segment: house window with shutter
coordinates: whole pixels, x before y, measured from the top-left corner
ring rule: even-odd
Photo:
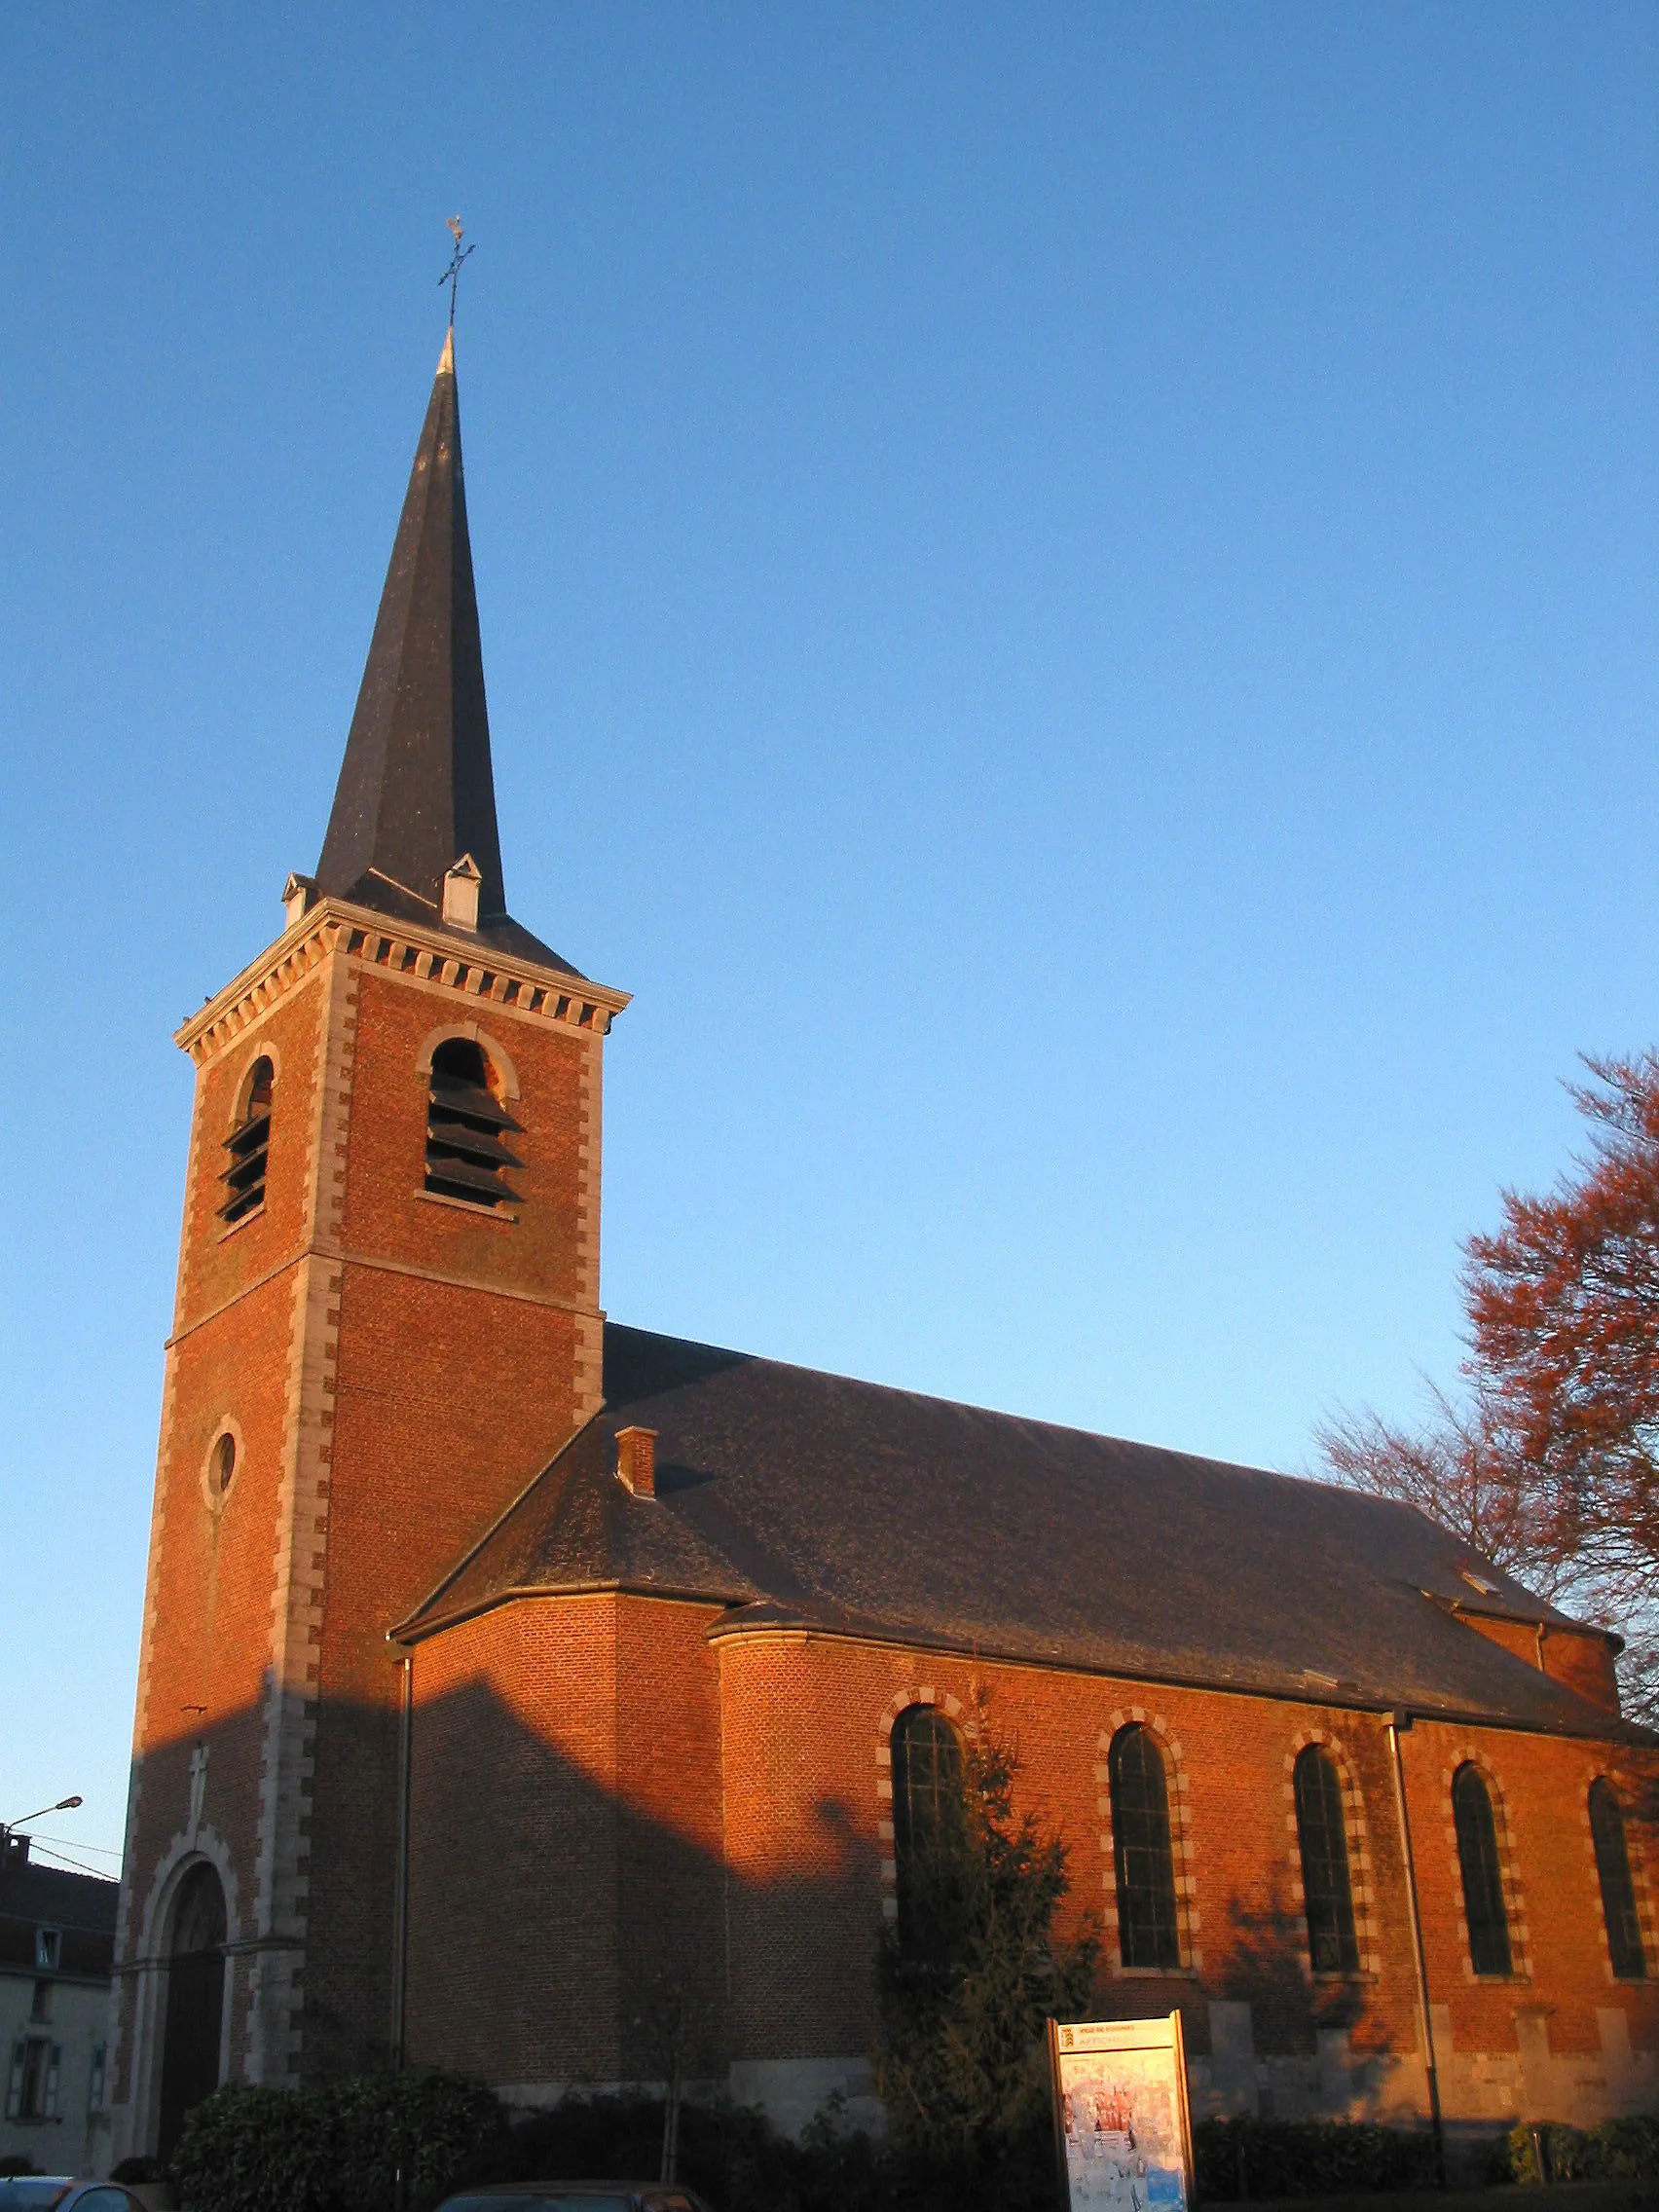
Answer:
[[[519,1197],[506,1181],[508,1171],[522,1164],[504,1140],[519,1127],[500,1102],[498,1078],[482,1047],[470,1040],[451,1038],[433,1052],[429,1085],[424,1188],[428,1194],[493,1210]]]
[[[237,1224],[264,1205],[273,1101],[274,1068],[271,1058],[263,1056],[255,1061],[246,1080],[244,1097],[237,1124],[226,1143],[227,1164],[221,1175],[227,1193],[219,1210],[227,1224]]]
[[[36,1929],[35,1963],[38,1970],[49,1972],[56,1971],[60,1962],[61,1944],[61,1934],[58,1929],[42,1927]]]
[[[8,2085],[6,2116],[9,2120],[28,2122],[55,2119],[57,2115],[62,2046],[47,2039],[26,2036],[18,2038],[14,2045]]]

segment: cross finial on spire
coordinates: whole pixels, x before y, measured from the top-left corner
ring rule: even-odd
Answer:
[[[455,247],[451,261],[439,280],[440,286],[447,283],[451,291],[449,323],[452,331],[455,323],[457,288],[461,266],[475,249],[474,245],[462,245],[463,230],[459,215],[452,215],[447,221],[447,227],[453,236]]]

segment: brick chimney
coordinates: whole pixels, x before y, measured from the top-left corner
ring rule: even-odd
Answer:
[[[655,1447],[658,1433],[653,1429],[641,1426],[625,1426],[616,1431],[618,1478],[635,1496],[655,1498]]]

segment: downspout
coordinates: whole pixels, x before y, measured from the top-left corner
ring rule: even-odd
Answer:
[[[1419,2020],[1438,2182],[1443,2189],[1446,2185],[1444,2134],[1422,1931],[1406,1795],[1400,1735],[1413,1724],[1409,1711],[1400,1710],[1389,1714],[1386,1724],[1390,1751],[1396,1807],[1410,1912],[1419,1998]]]
[[[399,1736],[397,1831],[394,1890],[394,1924],[389,2045],[393,2068],[400,2071],[404,2065],[408,1923],[414,1650],[406,1649],[403,1655]]]

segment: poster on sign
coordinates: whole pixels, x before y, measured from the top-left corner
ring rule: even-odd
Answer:
[[[1050,2021],[1049,2038],[1057,2153],[1066,2212],[1191,2212],[1194,2200],[1191,2130],[1180,2013],[1164,2018],[1067,2025]]]

